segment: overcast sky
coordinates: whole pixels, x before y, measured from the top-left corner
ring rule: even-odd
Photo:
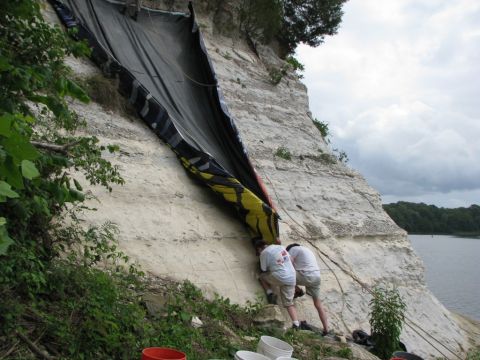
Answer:
[[[329,124],[333,148],[344,150],[349,158],[349,166],[359,171],[382,196],[383,203],[402,201],[422,202],[443,207],[457,207],[480,203],[480,0],[351,0],[345,4],[343,22],[337,35],[327,38],[324,44],[316,48],[300,46],[296,55],[306,68],[304,81],[308,88],[311,111],[316,118]]]

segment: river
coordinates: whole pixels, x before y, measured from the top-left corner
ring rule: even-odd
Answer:
[[[413,247],[424,262],[426,270],[426,280],[429,288],[444,305],[449,309],[480,321],[480,267],[479,263],[480,253],[480,238],[457,237],[446,235],[408,235]]]

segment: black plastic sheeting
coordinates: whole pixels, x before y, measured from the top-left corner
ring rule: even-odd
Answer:
[[[234,123],[227,110],[198,28],[195,22],[193,8],[190,3],[190,15],[142,9],[136,21],[120,13],[123,5],[104,0],[50,0],[65,26],[78,29],[77,38],[88,40],[93,50],[92,59],[107,72],[116,73],[120,80],[120,91],[129,97],[141,116],[158,136],[162,138],[177,154],[183,165],[192,173],[235,206],[244,220],[256,235],[261,235],[268,241],[275,241],[278,235],[278,216],[274,210],[263,184],[254,171]]]
[[[156,11],[142,10],[136,21],[120,13],[121,5],[112,4],[104,0],[65,0],[64,2],[95,37],[100,44],[124,67],[130,71],[136,78],[166,110],[181,136],[192,146],[212,156],[218,164],[264,201],[268,201],[257,181],[233,122],[224,112],[220,105],[215,76],[204,51],[193,17]]]

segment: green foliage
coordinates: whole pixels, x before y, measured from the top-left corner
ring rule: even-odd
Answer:
[[[10,337],[17,332],[49,336],[58,331],[64,331],[65,341],[61,337],[55,338],[68,349],[75,345],[70,342],[69,336],[76,336],[72,330],[80,319],[75,317],[77,306],[84,301],[87,310],[82,316],[93,312],[100,305],[87,302],[96,300],[95,295],[80,299],[66,297],[75,288],[84,297],[88,285],[97,286],[94,292],[113,293],[105,276],[92,268],[98,266],[100,260],[112,262],[127,259],[107,244],[112,240],[112,232],[108,226],[100,229],[82,230],[73,212],[85,209],[82,203],[85,198],[81,184],[70,175],[71,170],[81,172],[91,184],[100,184],[110,189],[112,183],[124,183],[117,168],[101,157],[105,151],[118,151],[116,146],[100,146],[96,138],[75,135],[86,125],[67,105],[71,98],[88,103],[89,97],[73,79],[63,60],[66,55],[82,56],[90,54],[88,47],[83,42],[74,42],[58,27],[52,27],[41,18],[38,2],[31,0],[19,0],[0,3],[0,269],[0,297],[9,301],[2,301],[0,307],[0,336]],[[56,305],[69,310],[68,316],[75,323],[56,324],[61,318],[51,315]],[[119,317],[118,308],[115,313],[101,321],[107,326],[113,317]],[[95,331],[98,317],[94,318],[90,314],[91,332]],[[35,323],[26,330],[24,324],[32,319]],[[80,248],[82,261],[74,261]],[[115,277],[115,281],[128,278],[128,276]],[[116,269],[110,269],[108,273],[116,275]],[[64,294],[58,292],[62,289],[67,289]],[[123,310],[127,315],[133,311]]]
[[[315,118],[315,119],[312,120],[315,126],[320,132],[323,138],[329,142],[328,137],[330,136],[329,125],[327,122],[323,122]]]
[[[293,54],[298,44],[305,43],[311,46],[317,46],[324,41],[325,36],[336,34],[343,15],[342,7],[346,0],[309,0],[305,1],[293,0],[244,0],[240,7],[241,30],[253,39],[259,40],[264,43],[268,43],[275,38],[279,41],[283,56]]]
[[[290,151],[285,147],[281,146],[276,150],[275,155],[276,156],[286,160],[290,160],[292,159],[292,155]]]
[[[269,80],[272,85],[277,85],[282,81],[283,77],[287,75],[289,71],[293,70],[296,71],[304,71],[304,66],[300,63],[293,57],[291,56],[286,59],[286,64],[285,64],[279,68],[275,67],[268,68],[269,76]],[[296,74],[298,78],[302,78],[304,76],[297,72]]]
[[[279,40],[284,49],[284,54],[292,54],[299,43],[304,43],[314,47],[320,45],[324,40],[325,36],[336,34],[343,15],[342,7],[346,0],[285,0],[283,3],[283,12],[282,27],[278,35]]]
[[[294,56],[287,56],[285,60],[292,68],[297,74],[298,78],[303,78],[303,75],[301,74],[305,69],[304,65],[297,60]]]
[[[422,203],[398,202],[382,206],[396,224],[405,230],[410,233],[425,234],[447,234],[476,235],[480,234],[480,205],[472,205],[467,208],[462,207],[453,209],[447,208],[439,208],[434,205],[429,205]]]
[[[241,30],[247,34],[250,38],[257,39],[265,43],[269,42],[277,35],[281,28],[283,13],[282,0],[243,0],[240,7],[240,24]]]
[[[390,289],[378,286],[373,289],[373,297],[370,303],[370,320],[372,339],[374,346],[374,353],[382,359],[389,359],[391,355],[394,351],[399,350],[399,341],[404,319],[404,314],[406,306],[397,289],[395,288]]]
[[[466,359],[467,360],[480,360],[480,347],[475,348],[477,349],[471,349],[468,353]]]
[[[353,357],[353,353],[351,349],[349,348],[342,348],[344,349],[337,350],[335,353],[336,356],[343,358],[350,359]]]
[[[336,159],[340,162],[344,164],[347,164],[349,160],[347,153],[343,150],[341,150],[334,148],[333,151],[335,154]]]
[[[276,86],[277,85],[281,82],[282,78],[287,74],[287,70],[285,67],[279,68],[274,68],[274,67],[268,69],[269,75],[269,80],[271,84]]]
[[[88,48],[83,42],[72,42],[59,27],[52,27],[41,18],[38,4],[33,1],[24,0],[4,3],[0,7],[0,197],[0,210],[3,218],[0,228],[0,254],[6,255],[9,248],[14,247],[11,257],[4,260],[8,265],[0,281],[4,282],[15,273],[19,273],[18,264],[35,268],[40,271],[43,266],[42,261],[54,255],[49,229],[52,219],[62,211],[66,204],[83,201],[83,194],[70,186],[71,180],[67,171],[71,168],[83,172],[91,183],[110,187],[109,183],[123,183],[118,169],[102,158],[101,153],[105,148],[98,145],[98,139],[91,137],[76,137],[75,132],[85,124],[68,108],[66,98],[74,98],[84,102],[89,101],[88,95],[71,79],[70,71],[62,61],[66,55],[82,56],[90,53]],[[37,276],[20,276],[25,282],[29,277],[32,284],[21,283],[28,292],[31,284],[35,290],[45,281],[38,273]],[[16,258],[17,254],[28,254],[34,259],[28,266],[26,261]],[[109,151],[116,151],[116,147],[109,147]]]

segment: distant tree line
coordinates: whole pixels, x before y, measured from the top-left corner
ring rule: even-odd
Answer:
[[[463,207],[457,208],[439,208],[434,205],[429,205],[422,203],[399,202],[383,205],[383,208],[397,225],[405,230],[409,233],[424,234],[480,234],[480,205],[472,205],[467,208]]]

